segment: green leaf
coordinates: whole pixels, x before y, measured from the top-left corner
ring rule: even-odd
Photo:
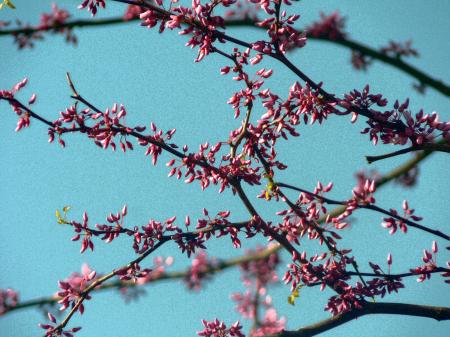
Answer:
[[[11,9],[16,9],[15,5],[9,0],[4,0],[2,4],[0,5],[0,9],[2,9],[3,5],[5,5],[9,7]]]

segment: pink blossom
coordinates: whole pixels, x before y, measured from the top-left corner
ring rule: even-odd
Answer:
[[[344,30],[345,26],[345,18],[341,17],[339,13],[336,11],[327,16],[323,13],[320,13],[320,20],[313,23],[305,29],[309,35],[319,38],[325,38],[333,40],[345,39],[347,34]]]
[[[5,313],[11,308],[15,307],[18,303],[19,299],[19,293],[14,290],[10,288],[6,288],[8,289],[0,289],[0,316],[1,316]]]
[[[236,322],[228,328],[225,324],[217,319],[213,321],[209,322],[205,320],[201,320],[204,327],[203,331],[198,331],[197,334],[198,336],[211,337],[246,337],[241,331],[242,327],[239,323],[239,321]]]

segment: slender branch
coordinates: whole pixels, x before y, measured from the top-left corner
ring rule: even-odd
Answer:
[[[421,83],[433,88],[445,96],[450,97],[450,86],[440,80],[432,78],[431,76],[407,63],[403,59],[396,57],[392,57],[375,49],[369,47],[361,43],[346,38],[344,39],[339,39],[335,40],[321,37],[316,37],[315,39],[332,43],[346,47],[352,50],[358,51],[362,54],[392,66],[408,74],[416,79]],[[307,36],[311,39],[315,37]]]
[[[292,254],[295,253],[299,256],[301,255],[296,248],[288,241],[286,237],[280,234],[270,227],[270,225],[263,221],[254,207],[246,195],[239,181],[235,179],[232,183],[232,185],[235,189],[239,197],[247,209],[250,214],[256,219],[260,219],[262,223],[264,231],[267,233],[275,240],[279,243],[288,251]]]
[[[259,318],[260,310],[260,299],[261,301],[260,294],[260,288],[258,287],[255,291],[253,298],[253,322],[250,332],[257,330],[261,324],[260,317]],[[251,332],[250,336],[252,336]]]
[[[366,159],[370,165],[371,164],[376,161],[385,159],[411,152],[416,151],[433,151],[450,153],[450,145],[443,143],[424,143],[426,144],[417,145],[402,149],[397,151],[382,155],[376,156],[366,156]]]
[[[253,105],[253,104],[251,101],[247,108],[246,116],[242,122],[242,129],[235,142],[231,144],[230,145],[231,150],[230,151],[231,157],[234,158],[236,154],[236,151],[244,138],[247,132],[247,130],[251,113]]]
[[[359,317],[372,314],[380,314],[403,315],[419,317],[424,317],[434,319],[438,321],[450,320],[450,308],[446,307],[442,307],[421,305],[400,303],[371,303],[367,302],[363,304],[361,309],[354,309],[348,312],[342,313],[314,324],[304,327],[294,331],[284,331],[274,334],[264,336],[267,337],[307,337],[314,336],[337,327]]]
[[[165,243],[169,241],[173,240],[173,235],[163,235],[155,245],[147,250],[142,254],[138,257],[123,267],[113,271],[95,280],[81,293],[80,297],[68,314],[61,323],[56,326],[53,330],[56,331],[62,331],[68,323],[73,315],[75,314],[91,292],[96,288],[101,285],[108,280],[117,275],[117,271],[120,270],[127,269],[139,263],[143,260],[149,255]],[[186,237],[197,236],[202,233],[212,232],[219,228],[223,228],[223,226],[215,226],[213,225],[196,231],[190,232],[180,233],[179,236]],[[235,225],[240,228],[248,224],[248,222],[242,222]]]
[[[42,32],[52,31],[67,28],[69,29],[74,28],[107,26],[110,25],[121,24],[139,20],[139,18],[134,19],[126,21],[123,17],[112,17],[112,18],[88,20],[73,20],[62,23],[57,23],[50,27],[47,26],[43,27],[25,27],[10,29],[0,29],[0,36],[17,35],[23,34],[26,35],[31,35],[35,33]]]
[[[187,159],[191,160],[196,164],[204,168],[208,168],[217,172],[217,168],[209,164],[205,161],[192,159],[189,159],[187,155],[171,147],[163,142],[157,141],[136,131],[127,129],[124,125],[120,125],[118,126],[110,126],[111,130],[117,133],[125,133],[138,139],[147,141],[147,142],[157,146],[166,151],[181,159]],[[29,116],[40,121],[53,129],[57,127],[55,124],[39,115],[34,112],[15,98],[11,98],[0,96],[0,100],[5,100],[12,104],[17,104],[22,109],[27,112]],[[102,111],[97,108],[80,95],[73,95],[71,97],[84,104],[91,109],[98,113],[102,113]],[[76,128],[59,128],[58,130],[59,134],[93,130],[87,126]],[[103,128],[96,131],[102,132]]]
[[[411,272],[407,272],[396,274],[383,274],[367,272],[353,273],[355,272],[347,272],[346,275],[352,276],[356,275],[360,275],[369,277],[384,278],[391,279],[395,279],[420,275],[419,273]],[[435,267],[435,269],[428,271],[427,270],[427,274],[441,273],[445,273],[450,272],[450,268],[439,267]]]
[[[67,315],[57,326],[53,328],[53,331],[58,332],[62,331],[69,322],[73,316],[78,310],[88,296],[94,289],[113,277],[116,276],[117,270],[113,270],[113,271],[95,280],[81,293],[80,297]],[[139,264],[143,260],[149,255],[169,240],[170,239],[161,239],[152,247],[142,254],[140,256],[118,270],[132,267],[134,265]]]

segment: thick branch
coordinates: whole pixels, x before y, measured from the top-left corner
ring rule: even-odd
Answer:
[[[340,314],[311,325],[304,327],[294,331],[283,331],[279,333],[265,336],[266,337],[307,337],[314,336],[337,327],[359,317],[372,314],[384,314],[401,315],[431,318],[439,321],[450,320],[450,308],[446,307],[442,307],[421,305],[398,303],[372,303],[366,302],[361,309],[353,309],[352,311]]]

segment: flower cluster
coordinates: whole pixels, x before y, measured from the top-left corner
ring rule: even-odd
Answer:
[[[260,119],[254,132],[258,137],[259,143],[266,146],[270,149],[272,155],[268,157],[269,161],[273,162],[275,152],[274,148],[277,139],[281,137],[285,139],[289,136],[299,136],[299,133],[295,129],[301,122],[314,124],[317,120],[321,124],[334,110],[334,104],[326,102],[317,90],[312,89],[307,83],[303,88],[297,81],[290,87],[288,99],[282,101],[277,94],[273,94],[270,90],[266,90],[260,93],[266,113]],[[282,168],[277,165],[279,169]]]
[[[116,274],[122,282],[123,286],[119,288],[120,293],[127,302],[134,300],[145,294],[143,287],[134,286],[137,285],[141,286],[158,279],[164,276],[168,268],[172,265],[174,260],[172,256],[164,258],[162,256],[153,257],[153,264],[150,268],[142,269],[139,263],[135,263],[130,266],[131,267],[119,269]]]
[[[355,70],[359,70],[366,71],[369,66],[371,65],[372,61],[372,59],[368,56],[358,51],[354,50],[352,50],[351,57],[351,63],[352,65]]]
[[[81,327],[76,327],[66,330],[64,330],[57,325],[56,322],[56,318],[50,313],[48,313],[48,318],[52,324],[44,323],[40,323],[38,326],[47,331],[44,337],[58,337],[62,336],[65,337],[73,337],[74,333],[75,333],[81,330]]]
[[[67,279],[58,282],[60,290],[57,292],[57,296],[61,298],[57,303],[61,304],[60,310],[63,311],[70,307],[74,307],[78,300],[83,296],[87,301],[92,297],[88,294],[84,293],[85,289],[92,283],[96,276],[96,271],[90,269],[88,265],[84,264],[81,269],[81,273],[72,273]],[[84,305],[82,304],[78,306],[78,311],[82,314],[84,311]]]
[[[413,41],[409,40],[405,42],[404,43],[400,42],[398,42],[390,41],[388,45],[379,49],[381,52],[395,58],[414,56],[414,57],[418,57],[419,55],[418,51],[412,47],[412,42]]]
[[[295,207],[277,212],[276,214],[283,217],[282,221],[277,228],[280,232],[284,233],[289,241],[300,245],[299,239],[307,235],[310,240],[318,239],[321,245],[326,238],[329,244],[334,244],[333,238],[341,238],[338,234],[320,223],[320,219],[327,213],[327,209],[324,205],[323,201],[320,197],[332,189],[333,185],[331,182],[325,186],[320,182],[318,182],[313,193],[302,192],[299,196],[296,202]],[[332,224],[333,228],[340,230],[347,227],[346,223],[341,222],[341,218],[332,218],[328,217],[325,224]],[[329,234],[328,238],[325,234]]]
[[[36,28],[39,30],[49,30],[56,34],[57,33],[61,34],[65,34],[65,40],[69,43],[76,44],[77,40],[76,36],[72,34],[72,29],[67,27],[59,27],[68,21],[67,20],[72,16],[68,11],[60,8],[58,8],[56,4],[52,4],[51,7],[52,11],[49,13],[44,13],[41,15],[40,24]]]
[[[418,267],[410,270],[412,273],[420,275],[416,282],[422,282],[431,278],[431,272],[437,268],[437,257],[438,249],[437,242],[433,240],[431,252],[425,249],[423,251],[423,255],[422,260],[424,263],[424,265]],[[447,272],[442,275],[446,277],[450,276],[450,272]],[[450,283],[449,278],[444,282]]]
[[[245,285],[249,287],[253,284],[256,288],[263,287],[269,284],[278,282],[278,277],[276,271],[276,269],[280,263],[280,259],[277,253],[271,253],[268,257],[260,259],[250,261],[246,261],[240,264],[241,278]],[[260,247],[255,250],[246,252],[248,254],[255,254],[263,252],[263,248]],[[270,246],[265,249],[270,249]]]
[[[204,282],[210,278],[208,271],[216,265],[217,261],[213,259],[211,261],[208,257],[205,251],[202,251],[196,255],[192,260],[191,265],[186,276],[183,280],[187,287],[190,289],[198,291],[200,290]]]
[[[205,320],[202,320],[202,325],[203,323],[204,329],[197,332],[197,336],[212,337],[246,337],[242,332],[242,327],[239,323],[239,321],[236,322],[228,328],[227,327],[224,322],[222,322],[217,319],[213,321],[209,322]]]
[[[407,224],[404,220],[392,217],[384,218],[383,227],[390,229],[389,234],[393,234],[397,231],[398,227],[403,233],[407,233]],[[402,219],[411,219],[415,221],[419,221],[424,218],[414,215],[414,209],[410,209],[408,203],[405,199],[402,206],[403,212]],[[390,209],[390,212],[394,215],[398,215],[398,212],[394,209]]]
[[[307,41],[306,34],[295,29],[293,26],[300,17],[298,14],[292,15],[287,15],[286,11],[283,11],[279,18],[271,17],[264,20],[258,23],[258,26],[267,28],[267,32],[270,38],[270,42],[260,41],[253,44],[253,49],[266,54],[276,53],[280,52],[284,54],[291,49],[300,48],[304,47]]]
[[[98,7],[105,8],[106,6],[105,0],[83,0],[83,1],[78,7],[79,9],[83,9],[87,8],[90,13],[91,11],[91,15],[94,16],[95,16],[98,10]]]
[[[391,268],[393,261],[392,254],[389,253],[387,257],[388,273],[386,274],[378,264],[369,261],[369,265],[373,271],[375,275],[380,275],[379,277],[375,277],[367,282],[368,286],[371,291],[372,296],[381,296],[382,299],[387,293],[398,292],[399,289],[404,288],[404,285],[401,277],[391,275]]]
[[[11,288],[6,288],[8,289],[0,289],[0,316],[7,312],[9,309],[14,307],[17,305],[19,298],[19,294]]]
[[[130,5],[128,6],[127,7],[124,16],[124,20],[127,21],[138,19],[142,13],[143,13],[147,10],[143,7],[138,5]]]
[[[148,278],[152,271],[152,269],[148,268],[141,268],[140,264],[138,263],[132,263],[132,264],[124,268],[117,270],[115,274],[118,276],[121,281],[129,281],[131,280],[136,283],[144,279],[144,280]]]
[[[345,31],[345,18],[341,17],[337,11],[327,15],[323,14],[325,13],[320,13],[320,20],[311,24],[306,29],[308,35],[318,38],[323,38],[333,40],[345,39],[347,35]]]
[[[254,235],[253,230],[254,230],[253,221],[246,222],[236,225],[231,224],[228,219],[230,215],[230,211],[222,211],[217,213],[215,217],[211,218],[207,209],[203,209],[203,215],[208,218],[203,219],[199,218],[197,221],[196,230],[198,231],[197,240],[201,243],[208,240],[212,237],[220,238],[220,237],[229,235],[235,248],[239,248],[241,244],[238,234],[241,229],[246,231],[248,237],[249,236]],[[187,249],[190,256],[188,246],[193,244],[189,235],[185,239],[186,243],[177,242],[183,251]]]
[[[28,79],[26,78],[14,85],[11,90],[0,90],[0,99],[4,99],[8,101],[13,110],[19,117],[15,131],[17,132],[21,130],[21,129],[30,125],[30,118],[29,111],[20,103],[15,99],[15,94],[27,85]],[[34,104],[37,96],[34,93],[28,101],[28,105]]]
[[[155,7],[146,11],[139,16],[142,21],[142,25],[151,28],[155,26],[160,22],[159,32],[163,32],[167,28],[171,30],[180,29],[179,35],[186,35],[191,36],[185,46],[193,48],[198,48],[198,53],[195,61],[199,62],[212,51],[213,42],[221,35],[215,29],[224,26],[224,19],[220,16],[213,16],[213,10],[215,5],[208,3],[202,5],[199,0],[194,0],[191,7],[178,6],[172,7],[171,13],[163,10],[162,1],[157,1]],[[216,4],[220,4],[227,7],[237,0],[226,0]],[[188,28],[182,28],[180,24],[186,24]]]
[[[259,322],[249,334],[254,337],[279,332],[284,328],[286,319],[284,317],[278,318],[277,313],[272,304],[272,298],[267,293],[267,286],[274,283],[278,282],[278,277],[276,273],[276,268],[279,263],[279,257],[277,253],[273,253],[264,258],[245,262],[240,265],[241,273],[241,278],[247,290],[243,293],[235,293],[231,295],[232,300],[236,302],[236,309],[242,316],[245,319],[257,320]],[[264,318],[257,317],[258,307],[265,308]],[[257,250],[249,253],[261,253],[264,249],[258,248]]]
[[[64,25],[71,18],[71,14],[67,10],[60,8],[54,3],[51,6],[51,12],[41,14],[40,21],[37,25],[24,24],[20,20],[16,20],[17,27],[24,30],[13,34],[14,38],[14,42],[18,47],[19,49],[28,48],[33,48],[36,41],[40,41],[44,39],[44,33],[47,32],[54,34],[60,34],[65,36],[65,42],[77,45],[77,37],[74,35],[71,27],[64,27]]]
[[[385,107],[388,101],[379,94],[369,94],[369,86],[367,85],[361,92],[355,89],[344,97],[339,104],[343,107],[347,109],[347,113],[353,113],[352,122],[356,121],[358,114],[357,108],[370,114],[368,122],[369,127],[365,128],[361,133],[368,133],[373,143],[377,144],[379,137],[385,144],[390,143],[404,145],[409,141],[414,145],[433,142],[436,137],[441,136],[446,139],[450,138],[450,122],[441,122],[437,113],[425,114],[422,109],[415,115],[408,109],[409,103],[408,98],[404,103],[400,104],[397,100],[394,104],[393,109],[382,112],[373,108],[376,107]]]

